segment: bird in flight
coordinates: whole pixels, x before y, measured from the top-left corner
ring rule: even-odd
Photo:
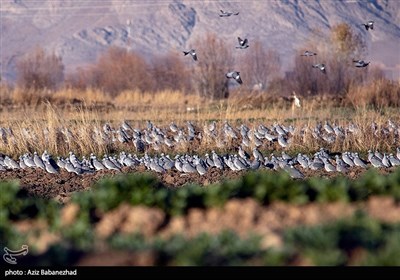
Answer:
[[[218,15],[221,17],[228,17],[232,15],[237,15],[240,13],[238,12],[235,13],[231,12],[226,12],[222,10],[220,10],[221,14]]]
[[[197,55],[195,50],[193,49],[192,49],[188,51],[183,51],[183,52],[185,56],[189,54],[190,54],[195,61],[197,61]]]
[[[306,50],[303,54],[300,55],[303,56],[308,56],[306,57],[310,56],[314,56],[318,54],[317,53]]]
[[[374,25],[374,21],[370,21],[372,20],[368,21],[367,23],[363,23],[363,24],[368,32],[369,29],[373,30]]]
[[[355,67],[359,67],[359,68],[368,66],[370,63],[371,62],[366,62],[362,60],[353,60],[354,64],[355,62]]]
[[[316,64],[311,66],[314,68],[319,68],[321,71],[322,72],[325,74],[326,74],[326,71],[325,64]]]
[[[249,47],[248,43],[248,39],[242,39],[239,37],[238,36],[239,45],[241,45],[236,47],[236,48],[243,49],[247,48]]]
[[[230,71],[232,72],[228,72],[226,75],[227,78],[232,78],[237,82],[240,84],[242,84],[243,83],[240,76],[240,72],[234,71]]]

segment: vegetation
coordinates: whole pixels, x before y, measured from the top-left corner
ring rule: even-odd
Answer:
[[[237,180],[227,181],[205,187],[190,185],[176,189],[170,189],[166,188],[152,176],[146,175],[126,175],[103,180],[96,184],[91,192],[77,193],[72,200],[88,211],[98,210],[105,212],[112,210],[124,201],[132,205],[141,205],[161,208],[165,213],[173,215],[186,213],[189,208],[197,207],[206,208],[224,205],[231,198],[242,198],[251,197],[256,199],[262,204],[267,204],[276,201],[282,201],[299,204],[304,204],[310,202],[355,201],[363,201],[374,195],[388,195],[400,200],[400,169],[388,175],[380,175],[373,168],[356,181],[351,180],[346,177],[337,177],[331,180],[318,178],[313,178],[296,182],[284,172],[280,173],[262,172],[249,173]]]
[[[31,257],[20,261],[43,265],[48,264],[73,263],[86,254],[102,249],[124,251],[137,254],[151,254],[151,264],[162,265],[290,265],[304,263],[318,265],[349,265],[353,264],[374,265],[399,265],[400,225],[381,222],[358,212],[351,218],[342,219],[333,223],[284,229],[282,233],[283,245],[276,247],[266,247],[261,244],[264,237],[249,233],[246,237],[240,237],[234,232],[225,231],[215,236],[200,233],[192,238],[179,235],[167,237],[156,236],[151,238],[138,234],[127,234],[120,232],[112,234],[102,241],[96,236],[95,226],[101,217],[123,203],[161,208],[167,215],[183,215],[192,207],[208,208],[222,206],[230,199],[252,197],[264,204],[278,200],[296,204],[316,201],[320,202],[337,201],[362,201],[373,195],[389,195],[400,199],[400,172],[398,170],[388,176],[378,175],[373,170],[355,182],[341,177],[331,181],[313,179],[302,181],[293,181],[285,174],[251,173],[236,181],[226,182],[207,187],[187,186],[174,190],[165,188],[152,176],[144,175],[122,176],[101,181],[89,191],[75,194],[71,200],[79,209],[73,223],[65,225],[60,211],[62,207],[54,202],[30,197],[13,182],[0,184],[2,195],[0,201],[0,235],[1,245],[16,248],[22,244],[29,244]],[[36,249],[31,232],[21,233],[14,224],[29,221],[29,225],[34,225],[33,221],[45,221],[45,230],[59,236],[45,251]]]
[[[62,62],[62,58],[53,53],[48,55],[43,48],[37,47],[31,54],[27,54],[23,59],[18,62],[17,67],[17,85],[25,89],[45,89],[54,90],[58,88],[64,80],[64,66]]]

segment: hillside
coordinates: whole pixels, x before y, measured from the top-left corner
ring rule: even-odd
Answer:
[[[365,60],[371,60],[373,65],[381,65],[389,78],[396,79],[400,78],[400,1],[391,0],[349,1],[307,0],[263,1],[229,1],[141,0],[104,0],[100,1],[52,0],[33,1],[29,0],[1,0],[1,42],[0,47],[1,77],[12,82],[15,78],[15,62],[23,55],[39,45],[62,56],[67,71],[73,71],[79,66],[94,62],[98,54],[110,46],[120,46],[138,51],[148,56],[172,50],[177,51],[193,47],[192,42],[208,32],[214,32],[231,43],[233,48],[237,43],[236,36],[247,37],[250,43],[257,39],[262,41],[267,47],[276,49],[281,54],[284,68],[288,70],[296,50],[311,38],[316,38],[316,30],[327,33],[332,26],[340,22],[346,22],[352,26],[357,33],[361,33],[368,45],[368,56]],[[239,16],[219,17],[219,9],[240,12]],[[362,24],[368,20],[375,20],[375,29],[367,32]],[[202,50],[197,50],[200,57]]]

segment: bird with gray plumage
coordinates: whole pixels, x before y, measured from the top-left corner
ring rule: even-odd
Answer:
[[[378,157],[373,154],[372,154],[371,158],[369,155],[369,160],[372,165],[376,168],[380,168],[384,166],[382,163],[382,162]]]
[[[289,143],[288,143],[287,139],[285,139],[283,135],[279,135],[278,138],[278,143],[281,147],[285,148],[288,147]]]
[[[354,64],[355,62],[354,66],[358,68],[360,68],[367,67],[370,63],[371,62],[366,62],[363,60],[353,60]]]
[[[299,55],[302,56],[307,56],[305,57],[316,56],[317,54],[317,53],[306,50],[303,54]]]
[[[36,166],[44,170],[45,170],[45,166],[42,159],[38,156],[37,152],[34,152],[34,155],[33,160]]]
[[[283,169],[288,173],[291,178],[296,179],[303,179],[305,177],[304,174],[297,169],[292,165],[286,165]]]
[[[237,83],[241,84],[243,83],[241,78],[240,76],[240,72],[236,71],[231,71],[227,73],[226,72],[226,77],[230,79],[234,79]]]
[[[23,156],[20,156],[19,158],[19,162],[18,163],[20,168],[23,169],[28,168],[28,167],[25,163],[23,159]]]
[[[262,160],[264,157],[262,153],[255,147],[254,147],[252,152],[255,159],[260,160]]]
[[[103,158],[102,163],[107,169],[112,170],[120,171],[120,167],[119,169],[118,166],[114,165],[116,164],[111,160],[111,158],[106,155]]]
[[[202,176],[203,175],[207,173],[207,169],[206,165],[202,159],[200,159],[195,163],[197,172]]]
[[[48,156],[44,161],[45,169],[48,173],[55,174],[60,173],[58,172],[59,168],[56,164],[52,164],[52,162],[50,162],[50,158]]]
[[[371,20],[365,23],[362,23],[368,32],[369,29],[373,30],[374,28],[374,21]]]
[[[183,51],[183,52],[185,56],[189,54],[190,54],[194,61],[197,61],[198,60],[196,52],[194,49],[192,49],[188,51]]]
[[[6,156],[4,160],[4,162],[7,166],[8,168],[15,169],[19,169],[20,167],[18,163],[13,159],[7,156]]]
[[[340,155],[336,155],[335,157],[336,161],[336,170],[339,172],[343,173],[347,173],[348,171],[348,167],[350,166],[346,164],[339,156]]]
[[[96,156],[92,153],[90,156],[90,159],[92,164],[96,171],[103,170],[107,168],[98,160]]]
[[[220,11],[220,12],[219,16],[222,17],[229,17],[233,15],[237,15],[240,13],[238,12],[228,12],[221,10]]]
[[[318,68],[322,73],[326,74],[326,69],[325,64],[321,63],[323,64],[316,64],[311,66],[314,68]]]
[[[354,163],[351,155],[349,154],[351,153],[345,152],[343,153],[342,154],[342,160],[347,164],[352,167],[356,164]]]
[[[360,158],[357,152],[355,153],[353,153],[353,161],[356,166],[364,168],[367,168],[367,164],[364,160]]]
[[[335,166],[331,164],[327,158],[323,157],[321,158],[324,164],[324,167],[327,172],[333,172],[337,170]]]
[[[239,36],[238,38],[239,46],[236,46],[236,48],[241,49],[245,49],[249,47],[248,43],[248,39],[247,38],[243,39],[242,40]]]
[[[384,155],[382,159],[382,164],[386,167],[388,168],[391,167],[391,164],[387,156],[386,157],[386,153],[384,153]]]
[[[22,158],[26,166],[32,168],[32,167],[36,167],[36,165],[33,160],[31,156],[30,157],[27,153],[25,154],[24,154]]]

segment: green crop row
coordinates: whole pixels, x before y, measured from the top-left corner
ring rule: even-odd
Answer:
[[[96,209],[106,212],[116,207],[122,202],[126,202],[132,205],[142,205],[160,208],[170,215],[177,215],[185,213],[188,209],[193,207],[206,208],[224,205],[230,198],[241,198],[252,197],[262,204],[266,204],[276,201],[283,201],[300,204],[311,202],[352,201],[362,201],[373,195],[392,195],[396,200],[400,200],[400,169],[388,175],[382,175],[372,169],[356,180],[340,176],[333,179],[313,178],[297,181],[292,179],[284,172],[280,173],[262,172],[251,172],[236,180],[222,182],[205,187],[197,185],[188,185],[173,189],[166,188],[152,176],[147,174],[141,175],[125,175],[99,181],[90,192],[76,193],[72,199],[84,209]]]
[[[134,253],[136,257],[149,252],[152,256],[151,265],[194,265],[199,266],[220,265],[291,265],[302,263],[313,265],[400,265],[400,224],[386,224],[370,218],[359,213],[350,218],[328,224],[309,227],[299,227],[283,231],[283,247],[269,248],[263,248],[261,236],[251,235],[245,238],[241,238],[233,232],[226,231],[216,235],[201,233],[192,238],[187,238],[180,235],[175,235],[167,239],[158,238],[150,240],[139,234],[124,235],[117,233],[108,238],[102,246],[102,251],[106,250],[123,253]],[[53,245],[46,253],[23,260],[25,264],[44,265],[59,265],[74,264],[78,262],[82,256],[89,254],[96,255],[96,246],[93,244],[85,249],[73,247],[70,243],[60,242]]]

